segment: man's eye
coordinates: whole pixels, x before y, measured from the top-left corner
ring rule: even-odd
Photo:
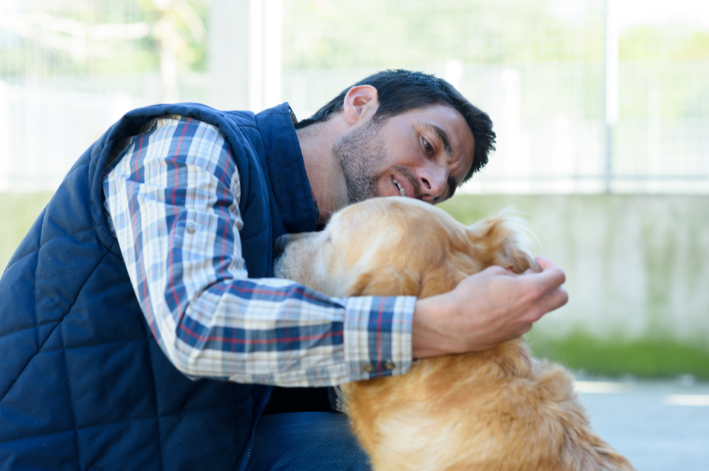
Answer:
[[[430,155],[434,154],[434,150],[430,143],[424,139],[423,138],[423,143],[425,151]]]

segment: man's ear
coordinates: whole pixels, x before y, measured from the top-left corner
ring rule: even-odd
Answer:
[[[344,99],[343,108],[345,118],[349,124],[353,125],[360,121],[366,117],[370,117],[374,115],[379,105],[377,89],[370,85],[359,85],[351,88],[347,93]]]

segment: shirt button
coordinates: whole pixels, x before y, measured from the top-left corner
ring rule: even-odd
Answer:
[[[189,234],[195,234],[196,230],[195,227],[190,225],[191,226],[187,226],[186,231]]]
[[[390,360],[389,360],[384,364],[384,368],[387,370],[392,370],[396,367],[395,363]]]
[[[368,373],[371,373],[375,371],[375,368],[373,364],[369,363],[368,363],[363,366],[363,370]]]

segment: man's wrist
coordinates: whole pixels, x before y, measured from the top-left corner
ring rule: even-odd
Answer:
[[[412,333],[412,358],[424,358],[448,354],[456,352],[450,338],[446,333],[446,327],[454,312],[453,306],[447,301],[445,296],[436,296],[417,300],[415,304]]]

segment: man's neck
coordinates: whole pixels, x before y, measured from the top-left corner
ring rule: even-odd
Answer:
[[[304,160],[304,164],[314,197],[317,203],[319,211],[318,224],[325,224],[334,212],[347,205],[347,199],[346,184],[340,163],[334,157],[332,151],[333,145],[346,128],[336,116],[323,123],[319,123],[297,130],[297,135]]]

